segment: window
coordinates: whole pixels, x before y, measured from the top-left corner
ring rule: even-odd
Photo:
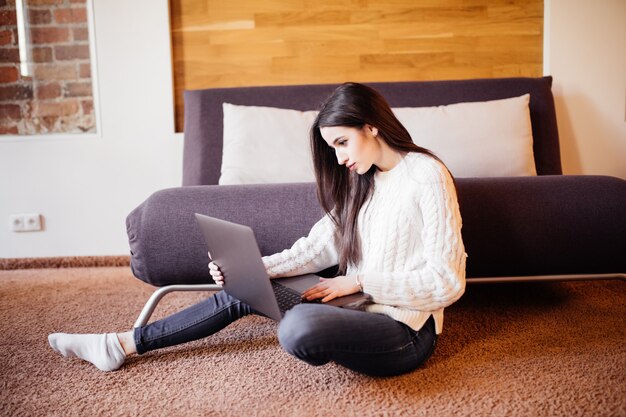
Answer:
[[[96,118],[91,59],[90,30],[91,0],[0,0],[0,135],[15,135],[22,136],[67,133],[96,133]]]

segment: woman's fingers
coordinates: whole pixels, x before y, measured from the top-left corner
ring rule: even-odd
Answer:
[[[310,288],[305,291],[302,295],[303,299],[311,300],[318,299],[329,295],[332,291],[326,283],[322,282]]]
[[[330,279],[320,278],[320,282],[303,293],[303,298],[308,300],[319,299],[323,302],[327,302],[333,299],[356,292],[354,282],[354,278],[349,276],[341,276]]]
[[[303,298],[307,298],[312,295],[320,291],[320,284],[317,284],[312,287],[306,290],[302,293]]]
[[[329,294],[321,300],[324,304],[325,303],[334,299],[337,298],[337,295],[333,293],[331,293]]]
[[[210,262],[208,266],[209,268],[209,272],[213,280],[219,285],[223,285],[224,281],[224,278],[219,267],[214,262]]]

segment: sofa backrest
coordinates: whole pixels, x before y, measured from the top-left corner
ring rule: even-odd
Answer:
[[[217,184],[221,173],[223,122],[222,103],[227,102],[231,104],[265,106],[301,110],[317,110],[323,101],[336,88],[338,84],[308,85],[223,88],[184,91],[185,111],[183,169],[183,186]],[[551,90],[552,76],[536,78],[513,78],[436,81],[367,83],[381,93],[392,107],[421,107],[443,105],[464,102],[474,102],[500,99],[530,94],[530,114],[532,126],[535,163],[538,175],[555,175],[562,174],[558,134],[554,101]]]

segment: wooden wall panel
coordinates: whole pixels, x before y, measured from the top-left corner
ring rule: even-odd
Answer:
[[[183,91],[187,89],[264,85],[338,83],[350,80],[364,82],[455,79],[542,75],[543,19],[543,0],[170,0],[170,9],[175,97],[176,130],[183,131]]]

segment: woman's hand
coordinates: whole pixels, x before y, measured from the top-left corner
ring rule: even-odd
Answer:
[[[321,302],[326,302],[339,297],[356,293],[361,291],[361,289],[357,284],[356,276],[339,276],[331,279],[324,278],[320,278],[320,283],[308,289],[302,294],[302,298],[309,301],[321,298]]]
[[[224,285],[224,278],[218,265],[216,265],[212,260],[208,265],[210,275],[217,285],[222,286]]]

